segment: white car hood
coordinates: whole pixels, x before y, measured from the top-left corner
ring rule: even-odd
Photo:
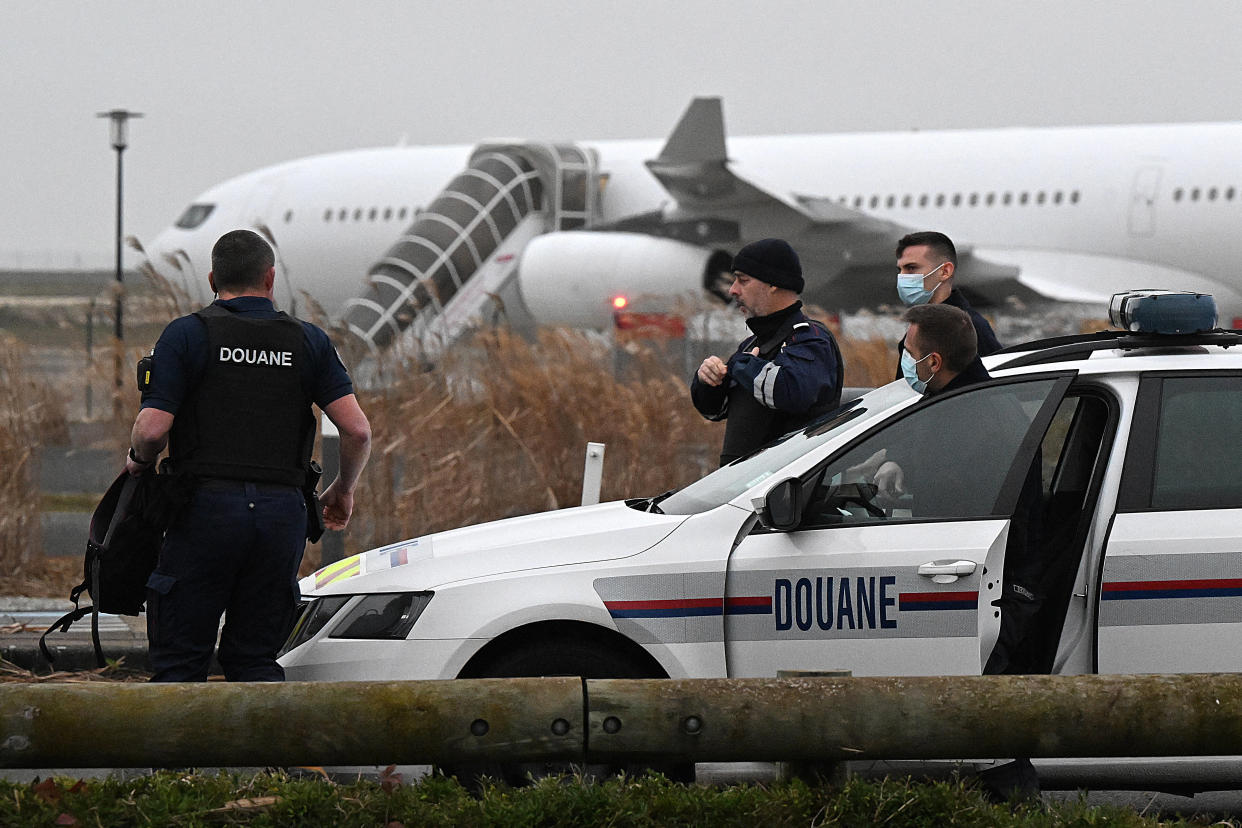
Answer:
[[[406,540],[337,561],[300,580],[303,596],[368,592],[432,590],[447,583],[531,569],[593,562],[630,556],[645,551],[665,537],[689,516],[641,512],[620,502],[565,509],[475,525]]]

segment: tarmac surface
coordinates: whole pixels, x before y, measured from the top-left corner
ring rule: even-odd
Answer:
[[[83,670],[95,668],[96,664],[91,638],[91,618],[89,614],[73,623],[68,632],[52,632],[46,642],[55,660],[50,664],[39,650],[39,640],[45,630],[58,619],[74,608],[69,600],[16,597],[0,597],[0,657],[24,669],[44,674],[53,670]],[[123,657],[125,665],[138,669],[148,669],[145,616],[126,616],[99,614],[99,637],[105,659],[114,660]],[[89,604],[89,595],[83,595],[83,607]]]

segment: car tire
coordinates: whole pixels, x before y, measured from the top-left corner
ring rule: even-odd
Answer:
[[[575,676],[589,679],[610,678],[654,678],[650,670],[634,659],[609,650],[607,642],[588,639],[548,639],[526,643],[491,660],[472,675],[482,678],[505,678]],[[528,763],[480,762],[441,766],[438,771],[455,777],[467,790],[480,791],[484,779],[502,782],[512,787],[526,786],[543,777],[575,774],[597,780],[622,774],[633,776],[655,770],[673,781],[694,782],[694,763],[627,763],[618,765],[563,763]]]

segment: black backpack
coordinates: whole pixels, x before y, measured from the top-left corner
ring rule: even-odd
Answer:
[[[99,612],[136,616],[143,610],[146,597],[146,583],[157,562],[166,523],[163,519],[161,490],[168,475],[158,475],[151,469],[136,477],[124,472],[112,483],[92,515],[83,566],[84,581],[71,590],[70,599],[76,607],[52,624],[40,639],[40,649],[50,663],[55,661],[44,640],[53,631],[67,632],[72,624],[90,612],[92,637],[97,667],[105,667],[98,631]],[[90,593],[93,604],[83,607],[78,604],[83,591]]]

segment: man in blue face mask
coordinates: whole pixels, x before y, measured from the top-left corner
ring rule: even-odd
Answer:
[[[901,358],[901,374],[916,392],[930,396],[987,380],[990,376],[979,358],[976,333],[970,317],[958,308],[944,304],[911,307],[903,317],[910,324],[903,340],[904,346]]]
[[[942,304],[960,309],[967,314],[975,330],[978,354],[983,357],[1000,350],[1001,346],[987,320],[972,308],[966,299],[954,286],[957,263],[956,249],[952,241],[942,233],[930,231],[907,234],[899,240],[896,250],[898,269],[897,285],[898,293],[904,304],[911,307]],[[898,345],[899,357],[903,357],[907,348],[905,339]],[[896,377],[903,377],[903,371],[900,365]]]

